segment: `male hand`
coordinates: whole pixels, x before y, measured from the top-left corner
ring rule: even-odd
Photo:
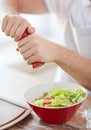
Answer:
[[[12,36],[10,37],[14,38],[15,41],[19,41],[22,37],[22,36],[26,29],[28,30],[26,31],[30,34],[34,33],[35,31],[35,30],[27,20],[18,15],[6,15],[3,20],[2,23],[2,31],[8,36]]]

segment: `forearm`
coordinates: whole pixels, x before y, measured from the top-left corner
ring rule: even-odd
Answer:
[[[61,46],[61,48],[60,46],[57,52],[56,61],[55,61],[57,65],[58,65],[65,71],[70,75],[82,85],[88,89],[91,90],[91,66],[90,68],[91,64],[91,60],[83,57],[76,53],[68,49],[65,49],[67,48]]]
[[[10,12],[10,13],[14,14],[18,14],[19,13],[18,8],[18,0],[6,0],[6,4]]]
[[[37,0],[39,1],[35,0],[26,0],[28,1],[22,0],[6,0],[6,2],[9,8],[15,10],[19,13],[23,13],[36,14],[42,14],[47,12],[47,10],[44,3],[44,0]]]

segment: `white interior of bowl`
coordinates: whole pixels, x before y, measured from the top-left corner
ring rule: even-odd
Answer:
[[[51,82],[53,83],[48,83],[40,84],[36,86],[32,87],[28,90],[26,91],[24,96],[27,102],[29,103],[33,103],[36,98],[38,98],[44,94],[42,93],[49,92],[52,88],[56,87],[63,88],[68,88],[72,90],[76,90],[75,89],[80,87],[81,88],[85,91],[87,97],[87,91],[81,86],[77,84],[70,83],[66,82],[68,83],[64,82],[66,83],[62,82],[57,82],[59,83]]]

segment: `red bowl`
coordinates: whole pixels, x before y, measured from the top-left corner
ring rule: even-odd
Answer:
[[[40,119],[46,123],[53,124],[59,124],[67,122],[73,117],[77,110],[84,101],[86,99],[87,95],[87,93],[85,89],[81,86],[76,84],[70,83],[53,83],[55,82],[51,83],[41,84],[34,87],[32,87],[26,92],[24,96],[25,96],[25,99],[35,113],[38,115]],[[56,86],[60,88],[64,88],[64,87],[68,88],[67,87],[73,90],[80,87],[81,88],[83,89],[86,94],[86,95],[82,101],[78,103],[71,106],[65,107],[48,108],[37,106],[33,104],[35,98],[38,98],[43,95],[44,92],[48,92],[53,88]]]

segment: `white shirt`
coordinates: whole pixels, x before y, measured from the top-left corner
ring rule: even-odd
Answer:
[[[65,32],[64,36],[65,34],[65,43],[67,47],[75,51],[88,58],[91,58],[91,1],[89,0],[45,0],[47,6],[49,10],[50,11],[54,11],[58,17],[60,23],[63,20],[61,19],[65,19],[66,25]],[[66,74],[64,75],[67,75],[65,79],[66,80],[71,80],[67,77],[70,77]]]

